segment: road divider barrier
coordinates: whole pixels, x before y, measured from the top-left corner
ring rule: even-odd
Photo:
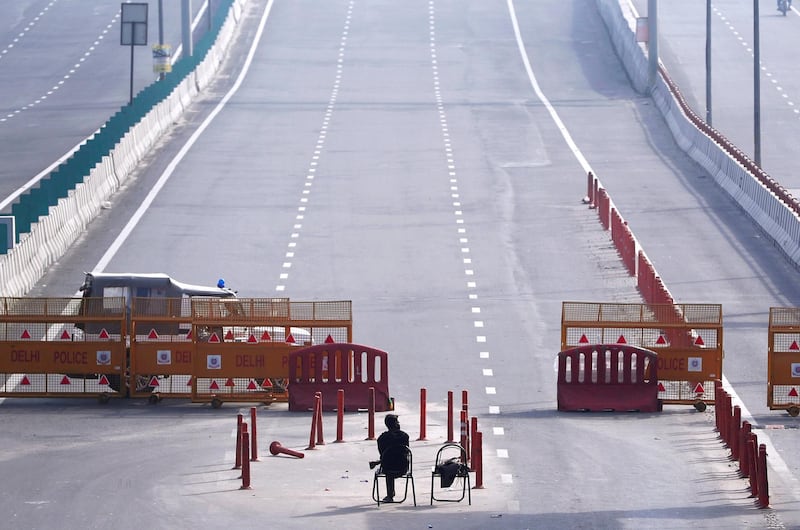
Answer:
[[[235,34],[236,27],[242,19],[244,0],[224,0],[220,8],[225,16],[215,19],[210,32],[196,44],[194,55],[183,58],[176,63],[171,73],[138,93],[130,104],[122,108],[48,176],[16,198],[10,213],[15,217],[14,248],[0,249],[0,296],[20,296],[29,291],[52,264],[68,250],[113,195],[126,181],[159,139],[187,109],[196,96],[211,83]]]

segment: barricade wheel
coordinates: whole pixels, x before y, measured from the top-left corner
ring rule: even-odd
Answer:
[[[800,407],[796,406],[790,406],[787,410],[790,416],[795,417],[797,417],[800,413]]]
[[[706,409],[706,404],[703,400],[698,400],[698,401],[694,403],[694,408],[699,412],[704,412]]]
[[[103,404],[107,404],[110,400],[110,395],[106,392],[102,392],[104,393],[99,394],[97,400],[98,398],[98,403]]]
[[[211,404],[212,408],[217,409],[218,409],[222,406],[223,402],[218,397],[217,399],[216,397],[212,399]]]
[[[156,393],[152,393],[148,398],[148,400],[149,404],[153,405],[158,404],[161,400],[162,398]]]

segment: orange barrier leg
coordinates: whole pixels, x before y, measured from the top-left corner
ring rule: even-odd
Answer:
[[[273,441],[270,445],[269,450],[271,454],[275,456],[279,454],[283,454],[296,457],[297,458],[304,458],[304,453],[299,452],[282,446],[279,441]]]

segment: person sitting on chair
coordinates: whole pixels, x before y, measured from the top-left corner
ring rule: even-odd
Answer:
[[[387,495],[381,502],[393,502],[395,491],[394,483],[396,478],[404,475],[408,470],[408,463],[404,452],[394,451],[386,454],[391,454],[391,462],[383,458],[379,461],[381,466],[381,470],[386,476],[386,481]],[[398,416],[393,414],[387,414],[384,421],[388,430],[382,433],[377,440],[377,445],[379,453],[383,456],[388,449],[399,447],[409,447],[409,437],[407,433],[401,430]]]

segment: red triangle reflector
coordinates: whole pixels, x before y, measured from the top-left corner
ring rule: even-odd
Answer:
[[[800,350],[800,345],[799,347],[797,341],[793,341],[793,342],[790,346],[789,350],[795,351]]]
[[[26,328],[21,335],[20,339],[30,339],[31,337],[31,336]]]
[[[249,343],[257,343],[258,341],[255,336],[251,333],[247,341]]]
[[[186,338],[187,340],[191,340],[192,338],[192,331],[190,328],[187,333]]]
[[[228,378],[224,386],[231,387],[235,386],[235,384],[232,378]]]
[[[705,393],[704,388],[701,383],[699,383],[695,386],[694,391],[694,393],[697,394],[701,394]]]
[[[192,379],[191,376],[187,382],[186,386],[192,386]]]
[[[262,388],[272,388],[273,386],[269,378],[265,378],[261,385]]]
[[[210,384],[210,389],[214,390],[218,390],[219,388],[219,387],[216,381],[212,381],[211,386]]]
[[[210,343],[218,343],[221,341],[215,331],[210,337],[208,341]]]
[[[699,346],[703,346],[704,344],[704,342],[701,336],[698,335],[694,343],[695,345]]]
[[[330,334],[326,337],[325,342],[326,343],[330,344],[335,342],[331,335]]]
[[[790,397],[798,397],[798,393],[796,389],[796,388],[793,387],[789,392],[788,395]]]
[[[250,380],[250,381],[247,387],[248,390],[257,390],[258,387],[257,386],[253,380]]]
[[[152,328],[149,333],[147,338],[151,340],[159,339],[158,334],[154,328]]]
[[[666,390],[663,384],[664,383],[659,382],[658,385],[658,392],[665,392]]]
[[[100,386],[107,386],[109,385],[109,381],[105,374],[102,374],[98,382]]]
[[[70,379],[65,375],[62,379],[60,383],[62,385],[70,385],[71,383]]]
[[[21,385],[26,386],[31,384],[29,379],[28,378],[26,374],[22,379],[20,383]]]
[[[290,333],[287,337],[285,342],[293,344],[296,342],[292,334]]]
[[[64,330],[61,335],[60,338],[62,340],[70,340],[71,338],[70,334],[65,330]]]
[[[656,344],[663,345],[667,343],[663,335],[659,335],[658,340],[657,338]]]
[[[159,383],[158,378],[155,376],[153,376],[150,381],[149,380],[148,386],[152,387],[156,387],[160,386]]]
[[[584,333],[579,340],[579,343],[584,344],[588,344],[588,339]]]
[[[625,335],[620,335],[620,336],[617,341],[618,344],[627,344],[627,342],[624,336]]]
[[[268,331],[264,331],[261,337],[261,340],[264,341],[270,341],[272,340],[270,335]]]
[[[225,340],[233,340],[234,338],[234,334],[233,336],[232,330],[228,330],[228,331],[225,336]]]
[[[99,336],[99,338],[102,339],[108,339],[109,337],[109,335],[106,329],[104,328],[100,331]]]

